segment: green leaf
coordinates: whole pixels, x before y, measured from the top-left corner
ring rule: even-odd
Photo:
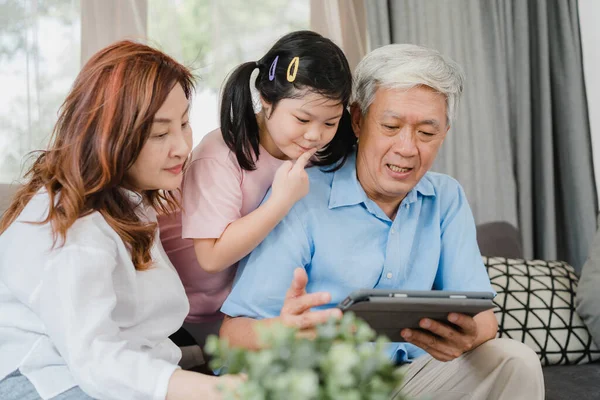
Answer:
[[[360,400],[388,400],[401,383],[403,372],[391,362],[385,351],[388,340],[384,337],[376,337],[375,332],[363,321],[357,318],[352,313],[346,313],[340,321],[331,320],[317,328],[317,337],[313,340],[299,338],[297,329],[287,327],[281,324],[264,325],[257,329],[257,335],[262,346],[262,350],[254,351],[230,347],[227,341],[213,336],[208,338],[205,351],[213,357],[211,368],[224,368],[230,373],[245,372],[249,379],[233,391],[228,392],[226,398],[260,400],[282,399],[291,400],[335,400],[339,399]],[[394,400],[400,400],[402,396],[397,396]]]

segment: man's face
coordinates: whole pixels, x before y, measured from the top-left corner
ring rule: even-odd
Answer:
[[[398,205],[402,200],[415,186],[432,165],[449,128],[446,118],[446,101],[445,96],[428,87],[420,86],[408,90],[379,88],[376,92],[374,100],[364,116],[356,104],[352,106],[352,119],[354,131],[359,140],[357,155],[357,176],[367,195],[377,203],[381,202]]]

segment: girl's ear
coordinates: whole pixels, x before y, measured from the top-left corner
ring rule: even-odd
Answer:
[[[264,111],[265,115],[266,118],[269,119],[271,112],[271,103],[264,99],[262,95],[259,95],[262,109]]]

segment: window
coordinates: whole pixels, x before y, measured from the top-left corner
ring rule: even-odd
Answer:
[[[198,78],[196,95],[192,106],[191,121],[194,137],[194,144],[198,143],[203,136],[220,125],[218,114],[219,90],[228,73],[238,65],[248,61],[255,61],[263,55],[279,37],[291,31],[302,29],[309,29],[310,12],[310,0],[262,0],[258,1],[236,0],[221,1],[217,0],[148,0],[148,30],[149,44],[159,48],[193,69]]]
[[[10,183],[21,178],[31,159],[26,157],[30,151],[46,148],[57,118],[58,112],[80,68],[81,48],[81,0],[0,0],[0,87],[4,88],[0,100],[0,183]],[[228,73],[240,63],[255,60],[262,56],[279,37],[290,31],[309,28],[310,12],[310,0],[147,0],[147,25],[149,44],[159,48],[190,67],[198,77],[197,90],[192,108],[191,117],[195,145],[207,133],[219,126],[218,117],[219,90]],[[95,0],[94,7],[109,7],[106,3]],[[111,17],[108,23],[119,23]]]
[[[0,86],[3,90],[0,99],[0,183],[10,183],[20,178],[27,166],[25,156],[32,150],[45,148],[57,118],[57,112],[79,70],[80,60],[80,0],[2,0],[0,4]]]

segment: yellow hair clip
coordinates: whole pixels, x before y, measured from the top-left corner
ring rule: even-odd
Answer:
[[[294,82],[294,81],[296,77],[299,65],[299,57],[294,57],[291,61],[288,67],[287,72],[287,78],[288,82]],[[293,67],[293,71],[291,72],[292,67]]]

